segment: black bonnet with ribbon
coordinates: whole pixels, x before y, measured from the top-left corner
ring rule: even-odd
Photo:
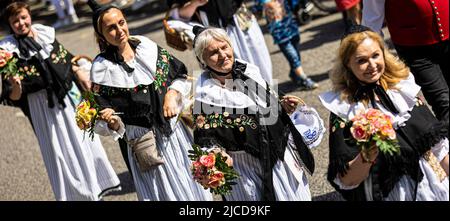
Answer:
[[[112,8],[115,8],[120,10],[118,7],[112,4],[108,4],[102,5],[98,4],[95,0],[88,0],[87,4],[89,5],[93,12],[92,18],[92,22],[95,32],[100,36],[104,36],[100,33],[99,29],[98,25],[99,25],[98,19],[100,18],[103,13]]]

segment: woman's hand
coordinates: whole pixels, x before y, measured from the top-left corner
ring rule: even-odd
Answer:
[[[233,165],[233,160],[223,149],[219,148],[215,148],[210,151],[214,153],[214,154],[221,153],[222,156],[227,158],[228,159],[224,162],[229,166],[232,167]]]
[[[363,163],[371,163],[371,164],[375,163],[376,160],[378,156],[379,152],[379,148],[374,144],[366,151],[364,151],[364,150],[360,152],[362,157]]]
[[[305,104],[303,100],[296,96],[289,95],[285,95],[281,100],[281,104],[282,106],[288,114],[292,114],[296,109],[299,104]]]
[[[75,65],[72,65],[72,69],[76,77],[77,78],[79,83],[82,88],[82,90],[86,91],[90,91],[91,87],[91,82],[89,77],[89,73],[85,72],[84,70],[79,67]]]
[[[109,108],[105,108],[99,112],[99,119],[104,121],[108,123],[108,127],[113,130],[117,131],[119,129],[120,123],[119,125],[120,119],[119,117],[114,115],[115,111],[113,109]]]
[[[164,117],[169,118],[171,118],[175,116],[180,112],[178,103],[180,102],[181,97],[179,92],[175,90],[171,90],[171,88],[166,94],[164,98],[163,110],[164,112]]]
[[[21,97],[22,93],[22,89],[21,78],[18,76],[10,76],[8,80],[12,86],[12,90],[9,96],[10,99],[13,100],[19,100]]]
[[[108,126],[111,130],[118,131],[120,127],[120,117],[113,115],[109,118],[109,121],[107,121],[108,125]]]

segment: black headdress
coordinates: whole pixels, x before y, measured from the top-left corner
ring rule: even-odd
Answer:
[[[200,34],[201,33],[207,29],[207,28],[197,25],[196,24],[193,28],[193,32],[195,36],[195,39],[194,37],[193,44],[195,48],[195,45],[197,38]]]
[[[93,11],[92,20],[93,26],[96,33],[100,36],[102,36],[102,35],[99,30],[98,24],[98,20],[103,13],[112,8],[116,8],[120,10],[121,9],[112,4],[99,5],[95,0],[88,0],[88,4],[92,10]]]

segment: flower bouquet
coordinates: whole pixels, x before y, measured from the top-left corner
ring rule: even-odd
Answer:
[[[8,52],[9,51],[1,50],[0,48],[0,75],[3,75],[3,79],[6,79],[12,76],[18,75],[20,76],[22,75],[17,66],[17,58],[14,58],[12,53]]]
[[[371,148],[376,145],[382,153],[391,155],[400,153],[400,148],[398,144],[398,140],[396,138],[396,133],[393,128],[390,116],[387,115],[376,109],[371,108],[366,111],[359,114],[350,120],[352,124],[350,128],[350,132],[352,136],[356,141],[356,144],[362,148],[363,159],[368,159],[368,153]]]
[[[191,169],[194,180],[201,184],[205,190],[209,188],[211,193],[223,195],[230,193],[232,189],[232,185],[237,184],[233,180],[239,177],[237,172],[233,169],[232,164],[231,158],[228,156],[224,156],[221,151],[204,151],[200,146],[193,144],[193,150],[189,150],[189,158],[193,161]],[[217,147],[216,150],[220,150]]]
[[[75,117],[76,121],[78,127],[85,132],[89,132],[89,136],[92,140],[94,137],[94,128],[96,121],[98,117],[99,107],[95,101],[94,97],[96,93],[90,92],[85,92],[83,95],[83,99],[78,105],[76,109],[76,113]]]

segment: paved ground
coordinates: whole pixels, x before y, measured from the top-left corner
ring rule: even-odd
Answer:
[[[28,121],[19,110],[11,107],[0,106],[0,200],[54,200],[54,198],[40,152],[38,143]],[[302,63],[307,74],[320,84],[319,88],[313,91],[297,91],[295,86],[288,80],[289,67],[287,62],[277,46],[272,43],[272,38],[263,27],[266,41],[269,48],[274,69],[274,78],[279,79],[279,89],[301,97],[305,100],[307,104],[317,109],[322,118],[327,122],[329,114],[320,104],[317,95],[331,88],[328,72],[333,64],[340,37],[344,28],[340,13],[328,15],[315,11],[315,18],[310,24],[301,26]],[[199,68],[191,51],[179,52],[167,47],[162,29],[162,21],[165,9],[160,7],[159,0],[128,17],[131,34],[145,35],[167,49],[186,64],[191,73]],[[81,23],[75,26],[57,31],[57,38],[64,46],[74,54],[83,54],[95,57],[97,50],[90,22],[90,17],[86,8],[82,8],[79,14],[81,18]],[[340,196],[336,193],[326,180],[326,170],[328,162],[328,135],[326,135],[319,147],[315,148],[313,152],[316,162],[316,171],[313,176],[309,178],[313,200],[341,200]],[[111,162],[123,185],[123,191],[112,193],[104,198],[108,201],[113,200],[133,201],[137,199],[132,181],[124,163],[117,144],[109,138],[101,138]],[[55,16],[43,12],[39,12],[36,22],[47,24],[54,22]],[[260,21],[263,26],[264,21]]]

